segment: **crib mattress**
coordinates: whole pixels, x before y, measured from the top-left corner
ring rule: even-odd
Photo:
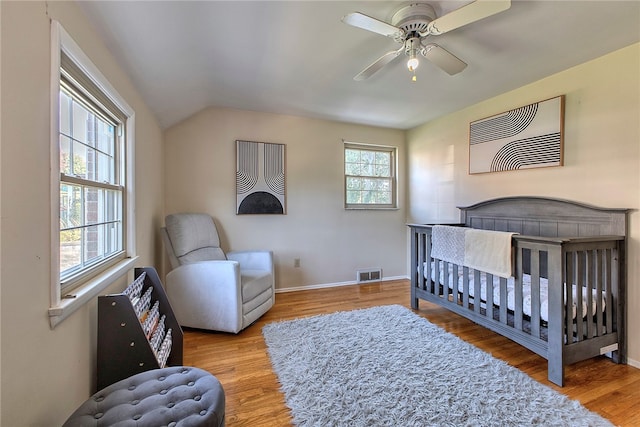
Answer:
[[[522,307],[523,313],[530,317],[532,313],[531,309],[532,297],[531,276],[526,274],[523,277],[522,292],[523,296]],[[540,316],[542,320],[549,321],[548,306],[548,280],[545,278],[540,278]],[[454,279],[457,284],[457,292],[463,292],[463,268],[459,265],[457,277],[453,276],[453,264],[448,263],[448,288],[454,290]],[[515,301],[515,279],[512,277],[507,280],[507,306],[508,310],[514,311],[516,306]],[[500,284],[499,277],[494,276],[491,286],[493,297],[493,304],[499,306],[501,301],[500,294]],[[581,294],[582,298],[582,317],[587,316],[588,310],[588,289],[583,285]],[[481,292],[480,299],[484,304],[487,300],[487,279],[485,274],[480,274],[481,281],[480,288]],[[572,285],[572,318],[576,319],[577,307],[577,285]],[[469,268],[469,298],[475,298],[475,286],[474,282],[475,276]],[[592,289],[591,306],[591,316],[596,313],[597,290]],[[445,285],[445,279],[443,263],[444,262],[440,261],[440,274],[439,281],[441,285]],[[431,262],[431,277],[435,278],[435,263]],[[604,311],[605,305],[605,299],[604,292],[602,292],[601,303]]]

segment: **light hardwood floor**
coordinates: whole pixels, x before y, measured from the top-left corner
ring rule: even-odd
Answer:
[[[199,367],[213,373],[221,382],[226,392],[226,422],[228,427],[243,426],[291,426],[291,418],[271,365],[261,333],[262,326],[267,323],[313,315],[398,303],[410,309],[409,281],[390,282],[338,287],[276,294],[276,305],[254,324],[237,335],[193,330],[185,330],[184,364]],[[640,370],[626,365],[617,365],[605,358],[596,358],[566,367],[566,385],[562,389],[547,381],[547,361],[509,340],[435,305],[421,301],[418,314],[469,342],[520,369],[535,379],[559,391],[620,426],[640,426]]]

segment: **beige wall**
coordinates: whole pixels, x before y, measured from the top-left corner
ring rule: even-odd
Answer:
[[[163,258],[158,233],[164,213],[193,210],[209,212],[219,220],[226,249],[268,248],[275,251],[279,289],[353,281],[356,268],[382,267],[385,276],[406,276],[406,222],[457,218],[457,206],[493,197],[523,194],[561,197],[609,207],[640,208],[639,143],[640,87],[639,44],[442,118],[406,133],[401,131],[245,111],[209,109],[168,130],[164,136],[134,88],[75,5],[68,2],[1,2],[0,7],[1,30],[0,83],[0,257],[0,424],[7,426],[58,426],[95,387],[96,306],[92,302],[51,331],[48,320],[51,245],[49,239],[49,113],[50,16],[60,22],[136,112],[136,216],[139,265],[160,265]],[[560,94],[566,94],[565,167],[467,176],[467,142],[469,121]],[[400,170],[407,165],[410,175],[400,177],[400,209],[395,211],[344,211],[343,204],[342,139],[399,146]],[[235,216],[235,139],[285,143],[287,152],[287,216]],[[631,214],[631,237],[629,243],[629,292],[630,358],[640,361],[640,335],[632,326],[640,323],[640,288],[637,280],[640,230],[638,212]],[[293,268],[293,258],[301,258],[301,268]],[[109,289],[115,291],[125,285],[123,280]],[[411,190],[409,201],[403,197],[408,186]]]
[[[167,130],[165,134],[165,212],[200,211],[209,213],[218,220],[224,248],[228,250],[269,249],[274,251],[276,266],[276,286],[280,289],[332,284],[354,281],[357,268],[382,267],[384,277],[406,276],[405,212],[403,208],[385,211],[346,211],[343,206],[343,140],[397,146],[400,160],[400,170],[404,170],[404,131],[386,129],[280,115],[235,110],[210,108]],[[286,144],[286,215],[235,215],[235,143],[237,139]],[[404,206],[405,181],[400,177],[400,207]],[[294,268],[294,258],[300,258],[300,268]]]
[[[58,20],[136,112],[136,192],[137,247],[141,265],[158,265],[160,257],[157,231],[160,224],[162,209],[162,133],[156,122],[129,81],[73,2],[13,2],[1,1],[1,28],[1,187],[1,301],[0,313],[1,335],[1,424],[5,426],[58,426],[95,390],[96,304],[92,303],[81,308],[54,329],[50,329],[47,311],[49,304],[51,246],[50,241],[50,176],[49,167],[50,143],[50,17]],[[124,279],[109,290],[114,291],[124,286]]]
[[[640,367],[640,331],[634,326],[640,324],[640,285],[638,259],[640,255],[640,181],[640,43],[483,102],[411,130],[407,135],[407,145],[410,193],[408,203],[408,216],[411,222],[423,222],[459,219],[459,211],[454,207],[467,205],[491,198],[516,195],[533,195],[554,197],[578,201],[604,207],[635,209],[630,216],[630,237],[628,243],[628,294],[629,356],[633,365]],[[560,167],[474,175],[468,175],[468,134],[470,122],[514,108],[566,93],[564,148],[564,166]]]

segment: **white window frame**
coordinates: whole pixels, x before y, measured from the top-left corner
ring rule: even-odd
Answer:
[[[134,192],[135,114],[133,110],[57,21],[51,20],[51,121],[50,125],[51,207],[51,279],[50,306],[48,312],[51,328],[53,328],[72,313],[95,297],[106,288],[131,270],[137,261],[135,239],[135,196]],[[123,204],[124,208],[123,216],[124,258],[97,270],[94,276],[79,281],[72,289],[68,290],[62,296],[60,278],[60,170],[59,125],[60,108],[59,104],[61,52],[65,53],[93,84],[126,116],[125,125],[125,137],[126,143],[123,151],[125,164]]]
[[[343,163],[344,185],[344,205],[346,210],[381,210],[398,209],[398,169],[397,148],[392,146],[381,145],[353,142],[343,140]],[[347,178],[349,177],[346,172],[346,149],[352,149],[368,151],[378,151],[390,153],[391,157],[391,171],[392,199],[392,203],[388,204],[348,203],[347,198]]]

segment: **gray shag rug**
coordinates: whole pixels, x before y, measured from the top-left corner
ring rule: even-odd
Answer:
[[[612,426],[610,422],[556,391],[535,381],[517,369],[467,343],[400,305],[387,305],[373,308],[336,313],[268,324],[262,329],[270,357],[297,426],[535,426]]]

